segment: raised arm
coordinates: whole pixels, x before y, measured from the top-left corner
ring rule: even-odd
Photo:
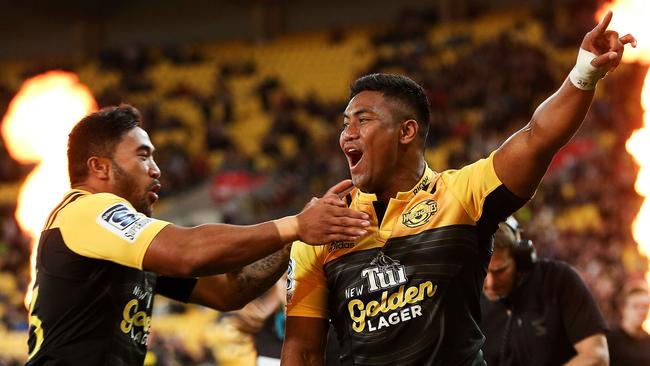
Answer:
[[[531,197],[546,171],[555,153],[572,138],[580,126],[589,108],[594,95],[594,88],[597,81],[607,71],[613,71],[619,64],[623,54],[624,45],[630,43],[635,47],[637,41],[629,34],[619,38],[618,33],[607,29],[612,17],[611,10],[594,29],[586,34],[582,42],[576,67],[558,90],[538,107],[528,124],[509,138],[497,151],[494,157],[494,165],[497,176],[511,192],[523,198]],[[583,51],[589,51],[591,55]]]
[[[250,226],[240,226],[221,224],[207,224],[191,228],[185,228],[170,224],[158,233],[150,245],[144,257],[143,268],[164,275],[178,277],[192,277],[207,276],[239,270],[244,266],[280,250],[288,243],[298,240],[317,245],[337,240],[354,241],[366,234],[366,228],[369,224],[367,214],[348,209],[338,196],[352,187],[350,179],[333,186],[322,199],[313,199],[298,215]]]
[[[302,317],[288,316],[286,320],[286,329],[282,352],[281,361],[281,366],[319,366],[324,364],[324,356],[327,338],[327,320],[320,318]]]

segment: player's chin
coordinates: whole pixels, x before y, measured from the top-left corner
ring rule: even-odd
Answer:
[[[359,174],[351,174],[351,178],[354,185],[356,187],[362,191],[365,192],[369,192],[368,189],[368,184],[367,180],[363,175]]]
[[[154,203],[158,200],[151,197],[146,197],[141,204],[140,210],[139,211],[150,217],[153,213],[153,209]]]
[[[148,191],[146,194],[146,201],[151,205],[153,205],[159,198],[158,194],[156,192],[152,191]]]
[[[153,205],[146,205],[141,212],[147,216],[147,217],[151,217],[153,213]]]

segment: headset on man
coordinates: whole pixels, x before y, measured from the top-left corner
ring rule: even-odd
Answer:
[[[518,272],[526,272],[530,271],[537,258],[536,250],[531,240],[521,238],[521,233],[522,231],[518,222],[513,216],[509,216],[504,223],[507,228],[510,229],[514,237],[514,240],[510,240],[511,245],[507,246],[515,262]]]

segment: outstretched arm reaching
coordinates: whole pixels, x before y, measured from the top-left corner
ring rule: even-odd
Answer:
[[[298,215],[250,226],[241,226],[221,224],[207,224],[191,228],[180,227],[170,224],[160,231],[150,245],[144,257],[143,268],[163,275],[175,277],[200,277],[236,271],[247,265],[284,248],[286,244],[298,240],[315,245],[318,245],[337,240],[353,241],[366,234],[366,229],[369,225],[368,214],[350,210],[338,196],[352,186],[351,180],[345,180],[334,186],[320,199],[312,199]]]
[[[617,32],[607,29],[612,17],[611,10],[594,29],[585,35],[581,45],[581,49],[576,67],[558,90],[538,107],[528,124],[509,138],[497,151],[494,157],[494,165],[497,176],[511,192],[523,198],[527,198],[532,196],[556,152],[569,141],[579,128],[592,102],[595,84],[607,71],[613,71],[621,61],[625,44],[631,44],[634,48],[637,42],[632,35],[619,36]]]

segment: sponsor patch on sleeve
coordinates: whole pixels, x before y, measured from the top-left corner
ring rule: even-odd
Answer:
[[[123,203],[118,203],[104,210],[97,218],[97,223],[106,229],[129,242],[134,242],[145,227],[154,221],[154,220],[132,209]]]
[[[292,298],[295,290],[295,277],[296,261],[292,258],[290,258],[288,267],[287,280],[286,288],[287,292],[287,303],[291,303]]]

